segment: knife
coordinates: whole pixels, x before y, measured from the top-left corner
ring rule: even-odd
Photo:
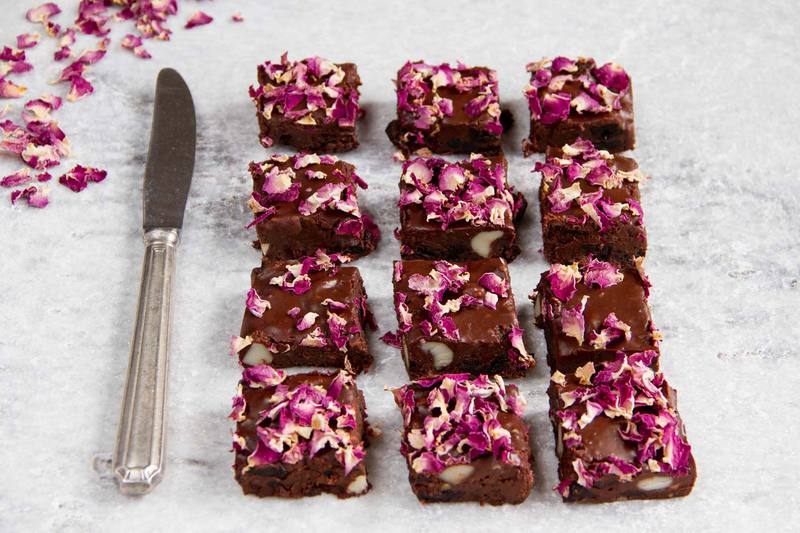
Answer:
[[[174,69],[163,69],[158,75],[148,157],[144,176],[143,197],[143,220],[145,251],[136,319],[133,334],[128,370],[112,467],[120,492],[128,494],[143,494],[149,492],[162,478],[164,466],[171,296],[176,254],[195,161],[196,123],[193,101],[189,89],[180,75]]]

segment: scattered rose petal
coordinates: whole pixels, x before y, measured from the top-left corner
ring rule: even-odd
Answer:
[[[199,26],[205,25],[210,23],[214,20],[212,17],[201,11],[197,11],[187,22],[185,26],[186,29],[190,29]]]
[[[85,167],[77,165],[59,178],[59,182],[75,192],[80,192],[86,188],[89,182],[93,182],[97,183],[102,181],[106,178],[107,174],[106,170],[101,170],[91,167]]]
[[[26,49],[31,48],[35,46],[40,42],[41,37],[40,33],[25,33],[21,34],[16,37],[17,47],[21,49]]]
[[[262,299],[258,294],[254,288],[250,288],[247,294],[246,301],[246,307],[250,313],[259,318],[263,317],[264,312],[271,307],[269,301]]]

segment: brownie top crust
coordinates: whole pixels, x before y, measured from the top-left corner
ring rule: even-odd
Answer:
[[[657,349],[661,334],[652,322],[647,300],[650,283],[642,271],[633,269],[620,269],[610,263],[591,258],[587,261],[570,265],[554,264],[542,277],[539,287],[531,296],[535,303],[536,320],[542,326],[545,319],[561,325],[557,341],[561,353],[568,353],[579,348],[601,350],[607,349],[632,351]],[[638,260],[637,264],[640,268],[642,263]]]
[[[445,63],[438,65],[427,64],[423,61],[408,61],[398,72],[396,83],[398,118],[404,123],[412,125],[415,129],[436,131],[441,123],[456,125],[476,125],[494,135],[502,135],[503,129],[500,120],[500,109],[497,76],[494,70],[484,67],[469,67],[459,62],[455,67]]]
[[[230,418],[236,422],[233,444],[234,452],[248,454],[244,471],[263,465],[279,463],[294,464],[331,449],[347,474],[364,459],[364,422],[354,378],[344,370],[334,373],[313,373],[290,375],[266,365],[258,365],[244,370],[238,393],[233,399],[233,406]]]
[[[333,227],[336,234],[359,236],[366,229],[377,232],[377,227],[368,215],[361,212],[358,202],[357,186],[365,190],[368,184],[356,174],[354,166],[339,159],[335,156],[299,153],[292,156],[276,155],[262,162],[251,162],[249,168],[253,181],[253,189],[248,205],[255,217],[248,227],[266,220],[300,216],[313,217],[324,227]]]
[[[394,399],[401,411],[405,429],[401,444],[401,452],[405,455],[412,470],[417,473],[439,473],[449,466],[473,463],[484,457],[492,457],[497,461],[514,466],[529,462],[529,451],[527,445],[527,429],[521,417],[527,404],[514,384],[506,386],[500,375],[490,378],[484,374],[472,380],[468,374],[449,374],[430,379],[417,381],[393,390]]]
[[[608,113],[630,107],[630,98],[624,99],[631,94],[631,83],[627,72],[620,66],[614,63],[607,63],[597,68],[594,58],[580,57],[573,59],[559,56],[554,58],[547,58],[527,64],[527,69],[531,74],[530,82],[524,92],[529,104],[531,119],[546,125],[564,121],[571,115],[579,117],[586,114],[593,115]]]
[[[289,61],[285,52],[278,62],[267,61],[257,67],[258,83],[250,88],[250,95],[265,118],[271,120],[273,113],[299,125],[312,126],[336,122],[340,127],[353,128],[360,113],[359,104],[359,91],[360,79],[355,65],[351,63],[336,64],[326,59],[316,56],[294,61]]]
[[[662,473],[678,476],[687,475],[691,466],[691,448],[687,442],[682,422],[677,412],[675,391],[670,388],[663,375],[651,368],[653,353],[636,353],[627,356],[621,352],[616,359],[596,366],[591,362],[566,375],[557,371],[552,375],[549,393],[551,398],[551,413],[560,436],[558,445],[562,448],[561,462],[572,466],[573,472],[562,480],[556,489],[566,498],[573,482],[587,489],[604,476],[612,476],[626,482],[642,472]]]
[[[362,320],[368,327],[374,324],[362,286],[362,281],[357,268],[340,266],[350,258],[340,254],[329,254],[319,251],[315,256],[292,262],[266,261],[252,273],[252,286],[247,295],[245,312],[241,330],[241,337],[233,337],[231,351],[234,355],[254,342],[262,343],[271,353],[283,353],[299,346],[312,347],[334,347],[342,352],[347,352],[351,337],[362,332]]]
[[[515,197],[514,190],[507,182],[505,157],[487,157],[473,153],[468,160],[451,163],[439,158],[417,158],[404,162],[400,186],[401,195],[397,205],[401,210],[401,220],[404,226],[426,229],[439,226],[443,231],[453,226],[498,227],[513,227],[513,221],[522,204],[522,197]]]
[[[540,194],[543,217],[555,218],[574,225],[595,224],[601,233],[619,224],[643,225],[643,214],[641,206],[638,185],[645,177],[635,160],[622,156],[615,156],[604,150],[597,150],[590,141],[579,139],[572,144],[564,145],[559,152],[550,152],[546,162],[536,162],[534,170],[542,175]]]

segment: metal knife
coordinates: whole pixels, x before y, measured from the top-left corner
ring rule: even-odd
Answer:
[[[175,258],[195,161],[196,123],[194,107],[190,91],[181,76],[174,69],[163,69],[158,75],[148,157],[144,176],[143,197],[143,219],[145,251],[137,311],[126,383],[112,466],[120,491],[127,494],[143,494],[149,492],[161,479],[164,467],[167,387],[172,283],[175,270]]]

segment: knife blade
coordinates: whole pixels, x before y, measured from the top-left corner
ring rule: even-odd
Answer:
[[[137,311],[115,450],[112,461],[113,474],[122,493],[143,494],[148,492],[162,479],[164,468],[166,421],[166,408],[172,285],[175,269],[175,258],[194,166],[196,139],[196,120],[191,93],[181,76],[174,69],[162,69],[157,79],[152,128],[143,188],[143,221],[145,250]]]

